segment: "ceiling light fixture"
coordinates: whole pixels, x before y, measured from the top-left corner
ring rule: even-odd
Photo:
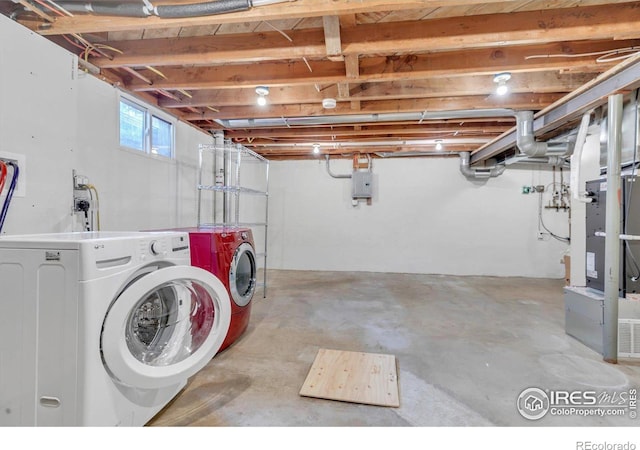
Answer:
[[[337,104],[336,100],[333,98],[326,98],[322,100],[322,104],[323,108],[328,109],[332,109],[336,108]]]
[[[511,78],[511,74],[507,72],[503,72],[495,75],[493,80],[497,85],[496,94],[500,96],[506,95],[509,89],[506,83]]]
[[[320,150],[320,144],[315,143],[314,145],[313,143],[313,153],[315,154],[319,154]]]
[[[443,149],[443,145],[442,140],[436,140],[435,143],[435,148],[437,151],[441,151]]]
[[[266,86],[257,86],[255,90],[256,94],[258,95],[257,100],[258,105],[262,106],[266,105],[267,102],[266,97],[269,93],[269,88]]]

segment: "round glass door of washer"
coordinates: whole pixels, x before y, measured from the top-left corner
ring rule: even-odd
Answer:
[[[154,388],[168,386],[185,380],[201,369],[218,351],[229,328],[231,311],[229,297],[222,283],[209,272],[190,266],[174,266],[156,270],[136,280],[123,291],[112,304],[106,316],[101,337],[101,348],[106,367],[118,381],[131,387]]]

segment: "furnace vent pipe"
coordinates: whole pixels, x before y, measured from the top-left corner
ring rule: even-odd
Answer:
[[[162,18],[181,18],[206,16],[232,12],[245,11],[251,9],[252,5],[252,0],[218,0],[213,2],[179,5],[160,5],[154,8],[155,14]]]
[[[535,157],[547,155],[548,150],[548,143],[535,141],[533,130],[533,111],[515,111],[517,136],[516,139],[516,145],[521,152],[529,156]]]
[[[341,179],[345,179],[352,178],[352,174],[335,174],[331,172],[330,165],[330,157],[329,155],[325,155],[326,163],[326,168],[327,172],[331,177]]]
[[[471,169],[469,164],[470,162],[470,152],[459,152],[460,160],[460,172],[466,177],[470,179],[484,179],[493,178],[498,176],[502,174],[505,170],[507,166],[501,165],[497,165],[491,168],[477,168]]]

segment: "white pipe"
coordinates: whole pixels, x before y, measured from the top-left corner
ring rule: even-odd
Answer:
[[[631,241],[639,241],[640,239],[640,235],[639,235],[620,234],[619,237],[620,240]],[[604,232],[598,231],[594,233],[595,236],[600,237],[606,237],[606,233]]]
[[[604,300],[603,331],[603,358],[605,362],[616,364],[618,357],[618,307],[620,272],[620,251],[621,247],[618,238],[620,234],[621,202],[620,194],[621,190],[621,161],[623,98],[622,94],[615,94],[608,97],[608,119],[609,123],[607,149],[607,182],[605,222],[606,237],[605,235]]]
[[[575,200],[587,203],[592,202],[590,197],[587,202],[584,197],[580,197],[580,169],[583,149],[585,144],[592,110],[583,114],[576,140],[572,158],[572,164],[573,168],[570,179],[570,186]]]

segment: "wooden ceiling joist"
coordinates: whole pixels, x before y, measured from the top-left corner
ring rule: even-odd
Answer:
[[[640,23],[640,8],[633,4],[622,4],[613,10],[604,6],[585,7],[579,15],[572,8],[558,10],[525,12],[503,15],[493,15],[406,22],[361,25],[340,30],[341,40],[341,54],[365,55],[378,54],[393,55],[407,53],[461,50],[472,48],[497,48],[507,46],[571,41],[579,34],[588,35],[591,40],[606,39],[613,34],[620,39],[636,36]],[[187,37],[176,40],[154,39],[120,42],[118,48],[123,54],[114,54],[112,59],[94,58],[90,61],[98,67],[135,66],[139,65],[160,66],[219,64],[258,61],[295,59],[305,57],[309,59],[327,57],[324,29],[307,29],[289,33],[291,42],[277,32],[251,33],[240,35],[226,35]]]

